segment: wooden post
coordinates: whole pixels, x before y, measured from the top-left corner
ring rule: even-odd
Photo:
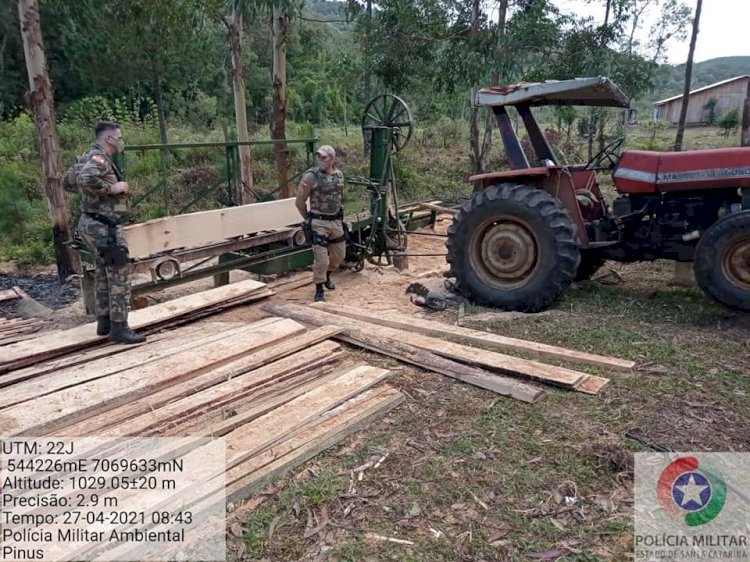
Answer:
[[[63,170],[60,161],[58,136],[57,132],[52,87],[48,74],[39,14],[38,0],[18,0],[19,18],[30,88],[28,98],[34,117],[38,138],[40,155],[45,179],[45,192],[52,225],[54,246],[58,269],[58,277],[61,283],[78,270],[78,264],[73,250],[63,243],[71,239],[71,218],[67,200],[62,185]]]
[[[747,95],[744,104],[744,108],[742,121],[741,140],[741,146],[750,146],[750,81],[748,81],[748,86]]]

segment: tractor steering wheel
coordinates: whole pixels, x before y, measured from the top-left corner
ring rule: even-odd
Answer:
[[[620,155],[619,150],[624,142],[625,138],[623,137],[619,137],[602,148],[586,165],[584,169],[588,170],[605,169],[612,169],[616,165]]]

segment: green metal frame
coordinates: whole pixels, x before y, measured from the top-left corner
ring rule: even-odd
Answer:
[[[160,177],[158,183],[150,187],[142,194],[131,202],[131,208],[136,208],[155,194],[165,192],[168,173],[168,155],[171,151],[188,149],[205,148],[221,149],[225,152],[226,171],[218,181],[200,191],[189,203],[178,210],[176,214],[181,214],[186,212],[195,205],[217,191],[221,187],[225,185],[234,205],[240,204],[240,191],[239,146],[264,146],[304,144],[306,153],[306,167],[290,178],[286,184],[279,184],[269,190],[257,194],[258,202],[276,199],[281,190],[287,185],[296,185],[306,169],[313,164],[315,146],[317,138],[303,139],[275,140],[242,142],[236,141],[197,143],[157,144],[127,145],[124,153],[115,156],[115,161],[126,176],[127,174],[127,153],[140,152],[156,150],[160,151]]]

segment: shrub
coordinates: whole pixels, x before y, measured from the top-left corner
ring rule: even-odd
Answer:
[[[0,168],[0,233],[8,237],[13,243],[20,243],[25,239],[28,228],[28,222],[32,219],[33,211],[30,203],[23,192],[19,176],[11,170]]]
[[[720,117],[717,122],[721,133],[725,138],[728,137],[736,131],[740,125],[741,119],[739,108],[736,108],[729,111]]]

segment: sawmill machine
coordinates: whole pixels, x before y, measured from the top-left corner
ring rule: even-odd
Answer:
[[[353,198],[365,201],[359,212],[345,213],[344,225],[348,232],[346,259],[343,265],[356,271],[362,270],[366,261],[379,265],[393,265],[399,269],[407,266],[406,248],[408,231],[432,224],[436,217],[435,211],[425,210],[417,204],[400,207],[393,162],[396,155],[407,146],[412,136],[412,118],[409,108],[401,98],[389,94],[376,97],[366,105],[362,120],[362,130],[369,153],[369,174],[365,177],[347,177],[344,198],[344,205]],[[251,233],[196,246],[176,242],[173,249],[130,259],[130,274],[146,273],[150,279],[139,278],[133,285],[134,299],[140,294],[212,276],[217,285],[228,283],[230,270],[240,269],[260,275],[279,274],[302,269],[313,264],[313,252],[300,224],[290,224],[286,227]],[[81,281],[86,310],[93,313],[94,274],[91,256],[79,240],[70,245],[80,253],[84,267]],[[192,148],[218,148],[236,151],[238,142],[179,145],[148,145],[128,147],[134,151]],[[308,166],[312,165],[315,139],[305,139],[306,146]],[[124,159],[120,164],[126,170]]]

